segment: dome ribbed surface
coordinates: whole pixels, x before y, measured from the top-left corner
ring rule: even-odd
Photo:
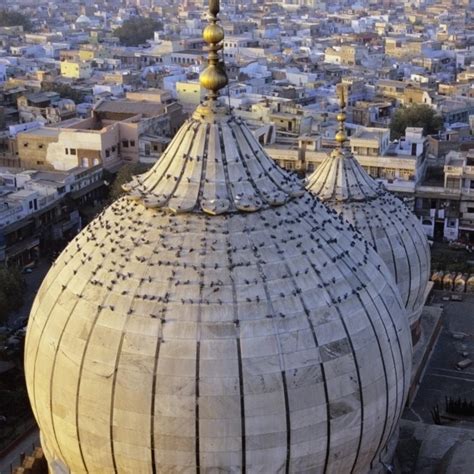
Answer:
[[[147,173],[133,180],[124,187],[131,197],[142,200],[147,207],[159,207],[176,212],[203,211],[210,214],[217,214],[240,211],[251,212],[267,207],[285,203],[290,197],[302,194],[301,186],[295,178],[287,174],[268,157],[263,149],[255,140],[247,126],[238,118],[221,113],[209,115],[203,106],[194,113],[194,117],[183,126],[156,166]]]
[[[372,179],[352,156],[347,156],[342,153],[334,152],[329,158],[324,160],[314,173],[308,178],[308,189],[320,199],[323,201],[345,202],[360,201],[364,201],[378,197],[380,190],[380,186]]]
[[[123,197],[111,205],[68,245],[44,280],[32,309],[25,348],[27,387],[52,472],[131,473],[182,473],[211,472],[240,473],[367,472],[395,429],[406,398],[411,370],[411,342],[400,294],[381,259],[361,235],[331,213],[309,194],[298,189],[297,182],[270,161],[244,125],[223,113],[214,129],[206,118],[192,117],[171,143],[168,154],[148,173],[129,186],[131,196]],[[208,155],[199,172],[183,153],[198,142],[205,147],[187,157]],[[279,207],[262,191],[283,193]],[[218,201],[229,205],[219,214],[207,207]],[[240,197],[252,199],[252,210],[240,205]],[[163,171],[168,159],[174,171]],[[234,139],[223,137],[231,129]],[[178,179],[166,179],[167,172]]]
[[[399,287],[402,298],[408,313],[410,324],[416,323],[421,314],[430,273],[430,255],[428,242],[420,222],[402,201],[387,191],[368,175],[352,154],[336,150],[318,167],[308,179],[307,189],[359,230],[374,247],[392,273]]]

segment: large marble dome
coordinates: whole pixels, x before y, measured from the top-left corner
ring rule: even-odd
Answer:
[[[399,288],[406,310],[414,341],[419,337],[421,315],[426,296],[426,291],[430,274],[430,254],[428,242],[420,222],[401,200],[386,190],[365,171],[351,152],[342,147],[346,137],[341,130],[335,138],[341,140],[341,146],[335,149],[308,178],[306,187],[309,191],[362,233],[365,239],[372,244],[391,272]],[[343,121],[345,117],[342,112],[338,117]]]
[[[183,126],[157,164],[127,187],[128,194],[111,205],[67,246],[44,280],[33,306],[27,333],[25,360],[28,391],[50,469],[54,473],[194,473],[199,472],[248,473],[365,473],[375,466],[398,422],[406,397],[411,372],[411,339],[398,289],[380,257],[358,232],[334,216],[266,155],[245,124],[218,103],[212,95]],[[217,13],[211,1],[211,19]]]

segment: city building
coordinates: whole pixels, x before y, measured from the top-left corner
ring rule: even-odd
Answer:
[[[85,61],[69,61],[65,60],[60,63],[60,70],[63,77],[74,79],[89,79],[92,74],[92,69],[90,63]]]
[[[37,261],[41,254],[50,251],[53,242],[68,241],[82,228],[81,212],[86,205],[93,205],[101,200],[104,195],[103,169],[100,165],[89,168],[76,167],[65,172],[51,171],[26,171],[0,168],[0,264],[5,265],[22,267]]]
[[[113,173],[125,162],[139,162],[140,136],[145,135],[155,135],[159,137],[168,137],[176,131],[183,121],[182,107],[174,102],[164,104],[153,101],[153,95],[144,101],[145,93],[131,96],[139,99],[135,100],[128,98],[122,100],[102,101],[95,106],[91,117],[84,119],[75,119],[60,123],[58,127],[43,127],[17,133],[17,147],[21,166],[28,169],[68,170],[78,166],[87,167],[100,165]]]

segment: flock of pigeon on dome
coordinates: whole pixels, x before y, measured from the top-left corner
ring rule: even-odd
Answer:
[[[52,267],[39,290],[30,316],[25,349],[25,372],[31,404],[40,429],[42,444],[51,473],[182,473],[186,472],[259,473],[382,473],[390,461],[397,438],[398,423],[409,390],[413,346],[419,335],[420,320],[429,273],[429,248],[418,221],[401,202],[376,184],[345,149],[344,112],[339,113],[338,147],[308,179],[306,190],[296,177],[279,168],[267,155],[244,123],[216,99],[228,80],[218,55],[224,35],[218,23],[219,0],[209,0],[209,24],[203,37],[209,45],[209,65],[200,77],[210,96],[182,127],[154,168],[125,186],[127,194],[108,207],[71,242]]]

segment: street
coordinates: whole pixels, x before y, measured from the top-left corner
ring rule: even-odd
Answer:
[[[457,363],[468,358],[474,361],[474,294],[463,294],[463,301],[459,302],[442,300],[443,295],[451,293],[436,292],[433,303],[443,305],[444,309],[441,332],[428,364],[416,397],[414,402],[410,409],[405,410],[404,418],[414,421],[422,421],[428,423],[433,423],[431,412],[436,403],[443,412],[445,404],[445,397],[460,398],[470,401],[474,401],[474,364],[462,370],[457,368]]]
[[[5,457],[0,459],[0,474],[10,474],[10,470],[11,466],[13,469],[21,465],[21,456],[24,452],[26,455],[31,454],[35,447],[40,446],[39,433],[38,429],[34,429],[19,442]]]
[[[9,328],[15,330],[24,326],[27,320],[35,297],[39,288],[51,265],[47,259],[41,259],[36,268],[34,268],[32,272],[24,274],[24,278],[27,285],[24,297],[24,303],[20,309],[10,314],[7,324]]]
[[[20,309],[9,316],[7,323],[8,328],[13,331],[21,328],[25,326],[35,297],[40,286],[46,274],[50,267],[50,262],[46,259],[42,259],[36,268],[30,273],[23,274],[27,285],[24,297],[24,304]],[[9,474],[11,468],[18,467],[21,463],[20,455],[24,454],[30,454],[33,450],[35,446],[40,446],[38,429],[34,428],[15,446],[10,452],[0,459],[0,474]]]

